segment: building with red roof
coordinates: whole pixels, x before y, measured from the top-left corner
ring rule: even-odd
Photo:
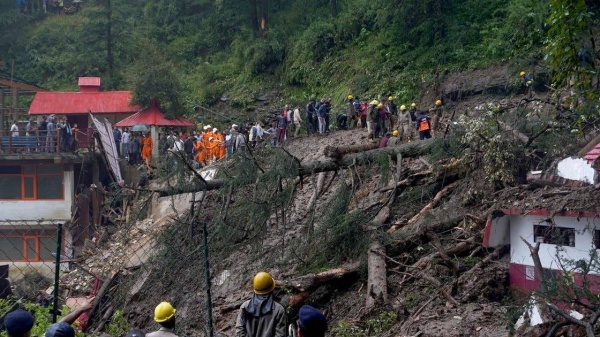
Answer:
[[[135,113],[139,110],[138,106],[129,104],[133,94],[129,91],[101,91],[101,79],[98,77],[80,77],[78,83],[79,87],[79,91],[75,92],[37,92],[29,108],[29,115],[54,115],[67,116],[71,125],[78,124],[78,128],[85,128],[90,127],[89,114],[100,115],[108,120],[113,124]]]

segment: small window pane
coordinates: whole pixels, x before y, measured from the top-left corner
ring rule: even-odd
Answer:
[[[30,261],[37,261],[36,244],[36,239],[29,239],[29,238],[25,240],[27,247],[27,260]]]
[[[40,260],[45,261],[54,261],[55,259],[56,248],[57,242],[56,238],[39,238],[40,252],[39,250]]]
[[[63,199],[63,176],[37,176],[37,188],[38,194],[37,199]]]
[[[23,247],[23,238],[4,238],[0,237],[0,260],[9,261],[20,261],[24,260]]]
[[[0,199],[21,199],[21,176],[4,176],[0,175]]]
[[[24,177],[24,198],[27,199],[32,199],[35,197],[34,192],[34,178],[32,177]]]
[[[38,166],[37,171],[38,174],[62,174],[63,172],[63,166],[59,164],[42,164]]]
[[[0,174],[21,174],[21,167],[17,165],[18,166],[0,166]]]
[[[24,165],[23,168],[23,173],[28,174],[35,174],[35,166],[33,165]]]

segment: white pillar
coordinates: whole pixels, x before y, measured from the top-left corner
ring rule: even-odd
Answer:
[[[158,137],[157,127],[153,125],[152,127],[151,125],[151,137],[153,144],[152,152],[152,156],[153,158],[157,158],[158,156]]]

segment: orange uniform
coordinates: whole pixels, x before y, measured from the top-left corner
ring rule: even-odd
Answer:
[[[147,160],[145,159],[151,158],[153,146],[153,143],[151,137],[144,137],[142,140],[142,149],[141,153],[142,159]]]
[[[208,161],[213,161],[217,148],[218,145],[217,144],[213,137],[213,139],[208,142],[207,152],[208,156]]]
[[[206,149],[202,141],[198,140],[197,142],[196,140],[194,147],[196,151],[196,153],[195,157],[198,162],[204,165],[206,161],[206,158],[207,154]]]
[[[218,145],[216,152],[216,154],[215,154],[218,160],[219,159],[224,158],[226,154],[225,141],[224,137],[221,133],[217,133],[215,134],[216,142]]]

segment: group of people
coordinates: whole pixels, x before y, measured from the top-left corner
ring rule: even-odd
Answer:
[[[124,128],[122,133],[117,126],[113,126],[113,136],[115,143],[118,156],[127,160],[130,165],[141,165],[142,159],[151,174],[153,169],[151,162],[153,143],[150,133],[148,132],[141,135],[137,135],[130,131],[129,128]]]
[[[335,125],[337,129],[345,130],[360,128],[366,128],[370,139],[381,138],[395,130],[399,139],[409,141],[415,138],[415,132],[422,139],[431,138],[439,125],[444,113],[443,105],[441,100],[436,100],[435,106],[424,111],[417,109],[417,104],[413,102],[408,109],[406,105],[397,106],[394,101],[394,97],[390,96],[386,99],[368,101],[361,101],[358,96],[348,95],[346,99],[346,107],[345,111],[335,116]],[[307,135],[317,134],[321,135],[327,133],[334,127],[330,120],[331,112],[331,99],[325,98],[318,100],[310,98],[303,113],[298,107],[292,111],[287,103],[274,123],[276,134],[275,144],[281,144],[291,132],[290,128],[295,128],[294,136],[297,136],[304,122]]]
[[[286,309],[277,302],[274,293],[276,282],[268,272],[258,272],[253,279],[253,296],[241,305],[235,322],[235,337],[286,337],[290,336],[303,337],[324,337],[328,326],[326,316],[319,310],[309,305],[304,305],[299,309],[298,318],[295,325],[290,325],[288,330]],[[153,320],[161,326],[158,330],[147,334],[138,329],[133,329],[126,333],[126,337],[178,337],[175,333],[177,311],[170,302],[161,302],[155,307]],[[94,298],[89,298],[86,302],[69,313],[58,322],[51,325],[46,329],[44,337],[75,337],[75,330],[73,326],[80,327],[86,324],[83,314],[91,310]],[[35,322],[34,316],[26,310],[16,309],[5,316],[3,322],[8,337],[29,337]],[[100,337],[112,337],[108,334],[104,334]]]
[[[274,295],[275,285],[275,281],[269,273],[265,272],[258,272],[253,279],[253,293],[252,297],[241,305],[237,317],[235,327],[235,337],[284,337],[288,336],[287,326],[287,317],[285,308],[277,302]],[[317,309],[309,305],[303,305],[299,310],[297,323],[294,329],[290,329],[290,334],[299,337],[324,337],[327,327],[327,320],[324,314]]]
[[[72,127],[66,117],[60,118],[56,118],[54,114],[49,116],[43,116],[40,123],[30,118],[23,133],[20,129],[17,121],[13,121],[9,130],[9,134],[13,138],[24,136],[27,137],[35,137],[37,148],[33,151],[42,152],[48,152],[50,153],[59,151],[64,152],[71,152],[76,150],[78,146],[78,129],[75,123]]]

